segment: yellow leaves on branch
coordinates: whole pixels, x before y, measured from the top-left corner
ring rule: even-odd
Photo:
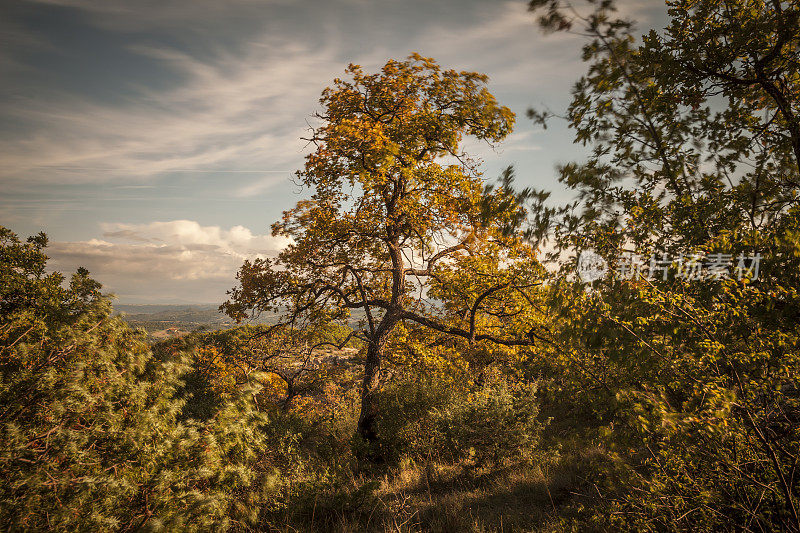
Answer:
[[[317,115],[324,123],[312,133],[316,150],[306,158],[305,169],[297,173],[306,185],[315,189],[314,201],[317,209],[329,204],[339,211],[349,204],[356,204],[355,217],[367,218],[378,228],[387,221],[386,203],[399,194],[400,204],[393,210],[424,234],[433,223],[465,225],[468,221],[464,215],[476,210],[482,182],[475,163],[461,151],[461,141],[466,134],[491,143],[499,141],[510,133],[514,123],[514,115],[508,108],[500,106],[483,85],[489,78],[479,73],[443,70],[434,60],[415,54],[404,61],[389,60],[379,73],[367,74],[357,65],[351,64],[346,71],[350,79],[335,78],[333,85],[325,89],[320,100],[323,110]],[[285,224],[276,226],[276,232],[298,233],[302,226]],[[308,206],[299,206],[287,216],[308,216]],[[459,164],[441,165],[438,160],[444,157],[457,158]],[[349,192],[343,187],[345,183],[353,188]]]
[[[252,367],[243,361],[234,361],[213,345],[204,345],[198,348],[196,359],[196,364],[211,389],[218,394],[231,394],[244,383],[248,382],[248,374],[259,369]],[[262,374],[261,390],[259,396],[272,401],[278,401],[285,397],[287,391],[286,382],[275,373],[267,372]]]

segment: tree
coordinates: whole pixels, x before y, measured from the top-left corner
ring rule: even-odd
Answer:
[[[280,405],[286,411],[297,398],[311,394],[320,388],[327,376],[319,369],[320,351],[327,348],[342,349],[354,338],[352,329],[338,325],[321,322],[312,327],[297,332],[262,324],[258,325],[248,324],[225,330],[204,333],[196,336],[199,347],[196,366],[199,371],[196,377],[211,391],[218,393],[231,391],[252,379],[251,375],[258,372],[264,380],[262,394],[268,402]],[[167,341],[176,344],[182,344],[186,338]]]
[[[525,299],[538,283],[539,268],[531,250],[514,238],[510,229],[521,221],[518,194],[508,187],[485,187],[476,163],[460,148],[464,135],[494,143],[510,134],[515,116],[485,89],[486,75],[442,69],[432,60],[415,54],[405,61],[388,61],[378,74],[366,74],[358,65],[350,65],[346,71],[352,80],[337,79],[321,95],[321,124],[308,139],[316,147],[297,176],[314,192],[273,225],[273,233],[290,237],[293,242],[274,260],[246,261],[238,275],[239,284],[222,308],[235,319],[270,310],[285,312],[283,324],[293,327],[327,319],[347,320],[353,310],[362,313],[358,336],[366,346],[359,433],[368,441],[375,442],[381,369],[388,340],[399,323],[412,322],[447,337],[464,339],[470,346],[485,342],[524,347],[534,342],[525,329],[505,330],[509,318],[520,312],[504,302],[504,295],[516,294],[511,300]]]
[[[64,276],[59,272],[46,273],[47,257],[44,252],[49,240],[44,233],[29,237],[24,243],[9,229],[0,226],[0,327],[9,328],[12,323],[19,327],[35,329],[40,331],[44,328],[61,326],[85,311],[99,295],[100,284],[89,278],[87,269],[81,268],[72,276],[68,287],[63,286]]]
[[[614,18],[612,1],[590,2],[590,13],[558,0],[534,0],[530,5],[547,31],[578,31],[589,37],[582,54],[589,65],[587,74],[576,83],[567,117],[578,141],[593,147],[589,161],[562,166],[561,181],[578,193],[575,203],[551,210],[555,251],[593,249],[608,259],[612,271],[619,268],[625,251],[647,258],[667,253],[667,275],[611,277],[595,282],[591,291],[572,286],[571,307],[562,309],[569,318],[560,322],[558,339],[589,373],[577,379],[584,388],[601,376],[611,418],[605,418],[617,463],[626,465],[629,485],[613,494],[614,507],[625,512],[605,514],[634,529],[694,530],[699,529],[800,530],[797,465],[800,460],[800,396],[795,385],[800,369],[800,313],[798,263],[800,217],[797,144],[799,19],[797,2],[669,0],[671,22],[663,32],[649,31],[637,46],[631,22]],[[680,275],[689,255],[730,258],[729,279]],[[759,274],[734,275],[737,268],[754,266],[736,258],[761,256]],[[565,367],[574,366],[575,358],[562,361]],[[536,120],[547,116],[533,111]]]

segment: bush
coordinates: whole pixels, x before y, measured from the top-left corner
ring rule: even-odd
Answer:
[[[480,383],[442,382],[436,379],[426,379],[401,383],[387,389],[382,396],[385,414],[380,426],[380,435],[386,456],[395,460],[404,455],[434,458],[450,462],[466,461],[476,465],[496,465],[512,459],[526,461],[534,458],[543,424],[538,419],[538,407],[535,398],[536,384],[515,382],[495,370],[487,369]]]
[[[99,324],[80,320],[35,344],[19,343],[11,348],[3,338],[5,359],[48,359],[49,365],[28,367],[0,374],[0,402],[4,406],[0,419],[0,473],[5,481],[0,489],[0,523],[6,528],[26,530],[129,530],[143,527],[200,530],[224,526],[233,494],[247,487],[253,480],[252,465],[260,454],[264,439],[259,427],[266,422],[251,406],[252,390],[242,390],[208,421],[180,420],[185,401],[178,395],[187,366],[180,363],[164,363],[153,360],[143,338],[127,329],[119,320],[106,317]]]

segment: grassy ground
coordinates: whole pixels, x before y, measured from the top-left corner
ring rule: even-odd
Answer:
[[[270,516],[264,525],[266,531],[307,532],[321,531],[342,532],[370,531],[387,532],[528,532],[563,531],[566,526],[564,520],[575,516],[592,501],[589,485],[585,481],[590,456],[567,454],[547,465],[485,468],[463,465],[451,465],[428,462],[417,464],[409,461],[379,476],[359,475],[338,486],[307,495],[289,506],[289,510]]]

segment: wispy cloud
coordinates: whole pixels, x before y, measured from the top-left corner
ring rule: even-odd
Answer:
[[[33,0],[39,3],[82,10],[91,16],[97,25],[109,30],[130,32],[162,28],[171,29],[177,26],[184,26],[188,23],[196,27],[214,27],[231,19],[259,15],[269,5],[290,3],[294,0],[192,0],[188,3],[184,0],[141,0],[137,2],[131,2],[127,0]]]
[[[1,177],[7,180],[31,180],[69,182],[113,181],[121,178],[145,180],[171,172],[216,172],[285,173],[302,159],[304,124],[297,118],[310,114],[320,90],[320,82],[309,78],[308,73],[313,72],[325,79],[330,79],[340,67],[332,58],[332,50],[311,50],[292,45],[273,43],[268,47],[252,46],[244,56],[222,55],[200,59],[176,50],[141,48],[137,51],[157,58],[187,80],[178,88],[162,91],[143,89],[126,105],[112,105],[83,100],[55,100],[29,99],[4,108],[5,113],[32,126],[34,134],[6,140],[0,153]],[[255,175],[256,188],[263,191],[263,179]]]

